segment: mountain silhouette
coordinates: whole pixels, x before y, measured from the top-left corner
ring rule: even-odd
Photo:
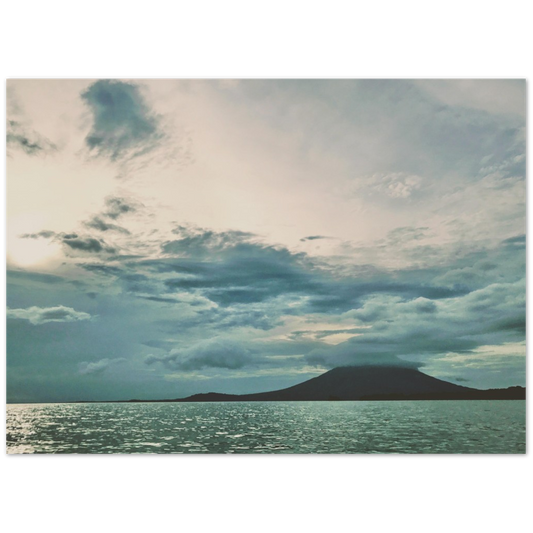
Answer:
[[[429,376],[416,369],[402,367],[382,366],[355,366],[335,368],[319,376],[288,388],[267,392],[239,395],[216,393],[197,394],[186,398],[160,401],[193,402],[258,401],[314,401],[355,400],[463,400],[486,399],[525,399],[525,387],[512,387],[505,389],[480,390],[458,385]]]

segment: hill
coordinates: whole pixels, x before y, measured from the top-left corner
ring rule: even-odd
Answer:
[[[197,394],[186,398],[166,401],[189,402],[267,401],[314,401],[355,400],[464,400],[487,399],[525,399],[525,387],[511,387],[507,389],[498,389],[480,390],[458,385],[429,376],[415,369],[399,367],[365,366],[363,367],[341,367],[333,369],[319,376],[288,388],[269,392],[239,395],[216,393]]]

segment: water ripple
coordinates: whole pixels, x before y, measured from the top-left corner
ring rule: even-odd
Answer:
[[[164,453],[434,453],[491,453],[502,454],[525,453],[525,401],[409,401],[403,402],[286,402],[190,403],[80,404],[7,405],[6,439],[8,454],[47,453]]]

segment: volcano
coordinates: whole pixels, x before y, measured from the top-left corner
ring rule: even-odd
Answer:
[[[487,399],[525,399],[525,387],[512,387],[505,389],[497,389],[481,390],[458,385],[432,377],[413,368],[385,366],[354,366],[335,368],[319,376],[288,388],[267,392],[239,395],[216,393],[197,394],[186,398],[165,401],[198,402],[257,401],[306,401],[391,400],[464,400]]]

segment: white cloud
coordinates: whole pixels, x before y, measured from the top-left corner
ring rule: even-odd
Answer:
[[[404,172],[392,172],[390,173],[378,173],[358,179],[353,187],[353,192],[362,192],[367,195],[383,195],[395,199],[408,199],[413,193],[421,188],[423,184],[423,178],[417,175]]]
[[[188,348],[182,349],[174,349],[167,355],[160,357],[150,355],[145,360],[147,364],[152,364],[156,362],[161,362],[168,368],[188,371],[211,367],[215,368],[238,369],[254,362],[250,351],[239,343],[230,339],[219,338],[209,339],[210,340],[201,341]]]
[[[34,306],[26,309],[7,309],[7,318],[28,320],[32,325],[39,325],[50,322],[71,322],[87,320],[91,319],[91,315],[87,313],[78,311],[68,307],[62,306],[43,308]]]
[[[111,359],[105,358],[95,362],[81,362],[78,366],[80,374],[85,375],[94,374],[98,374],[103,372],[112,365],[124,362],[127,360],[124,358],[119,358]]]

